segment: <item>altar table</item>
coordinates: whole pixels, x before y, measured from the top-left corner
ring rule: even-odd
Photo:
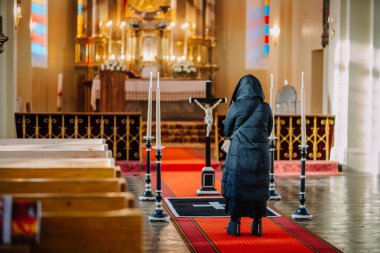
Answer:
[[[205,80],[162,79],[160,81],[160,92],[161,101],[188,101],[189,97],[205,97]],[[145,79],[141,79],[135,80],[131,79],[125,81],[125,101],[147,101],[148,97],[149,80]],[[92,82],[91,95],[91,105],[94,110],[96,110],[96,100],[100,98],[100,79],[96,77]],[[155,100],[155,95],[156,79],[153,82],[153,100]]]

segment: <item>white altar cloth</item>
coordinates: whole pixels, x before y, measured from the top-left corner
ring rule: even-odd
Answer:
[[[172,79],[168,80],[162,79],[160,81],[160,97],[162,101],[187,101],[191,97],[205,97],[205,80],[180,80]],[[125,97],[126,101],[146,101],[148,97],[149,80],[125,80]],[[94,110],[96,110],[96,100],[100,98],[100,77],[95,77],[92,82],[91,95],[91,105]],[[156,80],[153,80],[153,100],[155,100],[155,96]]]

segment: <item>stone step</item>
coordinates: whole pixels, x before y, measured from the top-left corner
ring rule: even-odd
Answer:
[[[203,121],[163,121],[161,124],[161,135],[163,143],[172,143],[195,144],[200,144],[204,143],[204,141],[206,134],[206,130],[205,125]],[[144,120],[142,128],[142,135],[145,136],[146,134],[146,123]],[[211,139],[211,143],[213,143],[215,139],[215,133],[213,128],[210,134]],[[152,135],[155,136],[155,122],[153,122],[152,127]]]

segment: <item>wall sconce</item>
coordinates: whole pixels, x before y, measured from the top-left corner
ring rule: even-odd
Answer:
[[[276,25],[274,25],[271,29],[270,27],[270,32],[271,36],[278,37],[280,34],[280,28]]]
[[[19,22],[22,17],[21,4],[21,0],[18,0],[17,3],[16,9],[15,12],[16,21],[15,22],[15,29],[17,30]]]
[[[334,38],[336,34],[336,32],[335,28],[336,22],[333,18],[334,17],[329,16],[327,20],[327,21],[329,24],[330,30],[330,34],[332,38]]]
[[[7,40],[8,42],[8,37],[3,34],[2,29],[2,18],[0,15],[0,53],[3,53],[4,51],[4,45]]]

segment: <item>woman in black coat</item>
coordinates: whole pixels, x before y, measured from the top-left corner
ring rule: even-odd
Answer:
[[[231,102],[224,124],[224,136],[231,137],[239,128],[239,131],[232,138],[229,150],[226,157],[222,180],[222,194],[226,201],[225,212],[232,217],[227,226],[227,233],[236,236],[240,234],[240,217],[250,217],[254,219],[252,223],[252,234],[260,236],[262,232],[262,228],[261,217],[266,216],[266,203],[269,198],[269,170],[270,166],[269,147],[268,137],[271,132],[273,123],[272,112],[269,105],[264,102],[264,94],[259,80],[255,77],[251,75],[246,75],[240,79],[232,97]]]

